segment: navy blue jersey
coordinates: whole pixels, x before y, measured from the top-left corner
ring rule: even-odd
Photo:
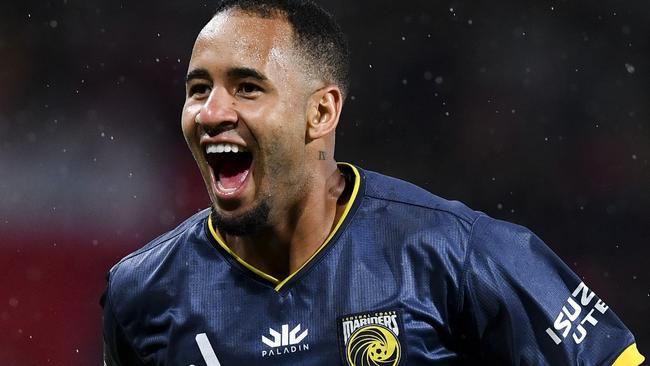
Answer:
[[[460,203],[439,198],[411,184],[345,164],[340,167],[353,177],[353,192],[341,220],[319,250],[297,271],[282,281],[256,269],[231,252],[219,236],[207,210],[194,215],[183,224],[120,261],[110,272],[108,286],[103,300],[105,356],[107,365],[178,365],[182,366],[293,365],[409,366],[428,365],[638,365],[644,358],[637,352],[634,337],[608,306],[591,291],[540,239],[524,227],[493,219]]]

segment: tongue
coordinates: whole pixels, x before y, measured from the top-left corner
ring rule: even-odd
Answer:
[[[251,160],[243,156],[237,156],[245,154],[236,154],[235,156],[224,159],[224,160],[219,170],[219,180],[222,186],[227,189],[235,189],[240,187],[247,176],[250,166]]]

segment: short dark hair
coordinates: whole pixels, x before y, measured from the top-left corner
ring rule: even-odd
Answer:
[[[255,15],[264,18],[271,18],[279,16],[283,16],[292,27],[294,32],[296,45],[311,65],[311,69],[326,81],[338,85],[345,98],[349,87],[349,50],[344,34],[330,13],[311,1],[307,0],[220,0],[216,7],[215,16],[222,12],[232,9]]]

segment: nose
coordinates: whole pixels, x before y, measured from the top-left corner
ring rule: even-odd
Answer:
[[[215,86],[197,114],[194,121],[201,126],[211,137],[221,132],[234,128],[238,118],[237,112],[234,108],[232,96],[223,88],[219,88]]]

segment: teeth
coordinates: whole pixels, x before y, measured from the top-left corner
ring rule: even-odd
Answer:
[[[219,143],[217,144],[210,144],[206,146],[206,153],[210,154],[211,153],[218,153],[231,152],[236,153],[241,152],[245,152],[248,150],[244,147],[239,145],[228,143]]]

